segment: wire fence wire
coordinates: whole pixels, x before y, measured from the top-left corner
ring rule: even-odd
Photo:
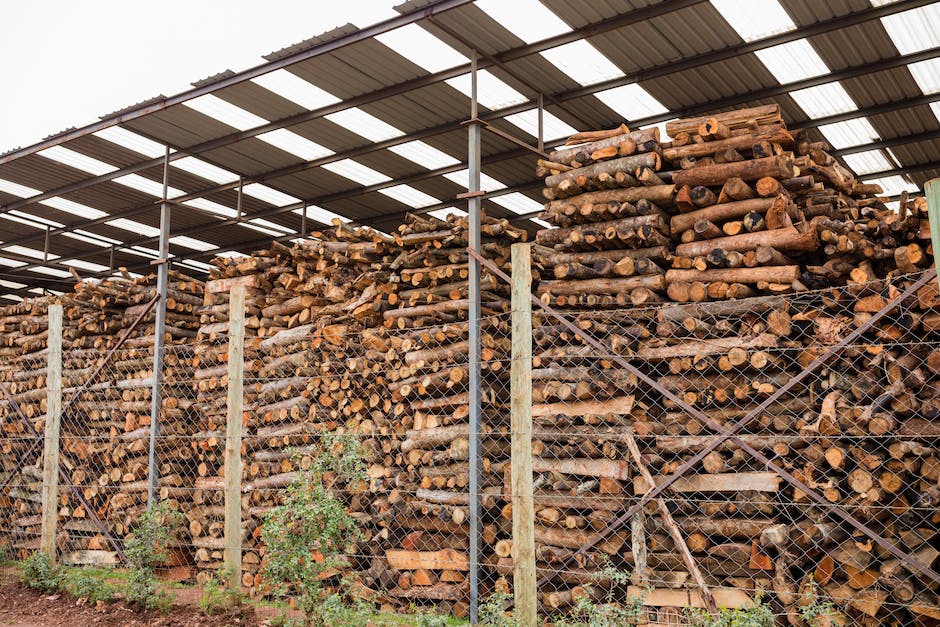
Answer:
[[[534,307],[532,335],[533,456],[536,558],[540,612],[546,616],[572,611],[581,599],[642,604],[644,619],[661,625],[689,624],[688,605],[704,606],[709,594],[722,606],[745,606],[759,596],[780,618],[796,620],[811,592],[848,615],[853,624],[908,624],[937,604],[938,583],[927,569],[938,559],[940,480],[940,316],[935,281],[870,322],[919,276],[900,276],[880,281],[788,295],[622,309],[568,307],[556,314]],[[266,302],[247,300],[242,448],[242,583],[254,596],[266,594],[261,526],[266,513],[283,502],[286,489],[310,463],[322,433],[355,433],[365,449],[369,480],[366,488],[337,488],[365,534],[346,557],[364,590],[387,607],[419,606],[466,616],[470,595],[470,521],[473,502],[480,503],[480,597],[511,587],[513,564],[510,401],[511,332],[508,287],[493,281],[484,295],[480,362],[482,399],[479,494],[470,494],[469,313],[458,301],[400,302],[397,308],[285,322],[281,328],[265,329],[251,321]],[[120,549],[146,507],[153,375],[152,326],[145,322],[105,361],[114,341],[67,324],[64,358],[57,546],[66,563],[120,563]],[[204,582],[224,563],[224,463],[228,383],[228,296],[219,292],[186,312],[193,324],[166,346],[156,449],[159,496],[184,514],[171,564],[178,577]],[[31,349],[0,367],[1,517],[9,550],[22,557],[39,546],[43,434],[46,406],[45,312],[23,307],[16,336],[0,333],[0,351]],[[637,509],[649,486],[644,471],[658,484],[682,469],[670,487]],[[825,500],[822,505],[774,469],[786,472]],[[714,435],[749,416],[731,439]],[[626,584],[612,570],[628,574]]]

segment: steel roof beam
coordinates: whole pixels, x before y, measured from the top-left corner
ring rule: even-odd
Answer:
[[[892,176],[908,174],[912,172],[917,172],[934,169],[940,169],[940,161],[934,161],[930,162],[907,165],[896,168],[865,174],[856,177],[859,179],[874,179]]]
[[[940,93],[917,98],[879,104],[849,112],[821,118],[799,120],[790,125],[794,128],[821,126],[861,117],[867,117],[930,103],[940,99]],[[398,179],[374,185],[354,188],[309,200],[307,205],[340,201],[401,184],[407,184],[429,179],[466,168],[466,164],[462,162],[451,166],[417,173]],[[144,213],[158,206],[161,201],[155,200],[110,215],[57,229],[52,229],[49,234],[54,236],[80,228],[87,229],[117,218],[130,217]],[[937,131],[832,151],[835,156],[875,149],[884,146],[892,146],[939,138]],[[307,163],[273,170],[258,176],[246,178],[246,182],[262,182],[308,169],[322,163],[324,158]],[[238,186],[238,181],[227,184],[216,185],[178,197],[173,202],[181,202],[232,189]],[[175,235],[194,235],[208,229],[235,223],[232,219],[216,220],[192,227]],[[287,207],[273,207],[244,215],[242,219],[265,218],[291,211],[298,207],[291,205]],[[485,164],[526,156],[528,151],[520,149],[514,149],[484,157]],[[403,138],[397,138],[373,144],[364,145],[342,154],[345,158],[369,152],[370,148],[381,149]],[[22,245],[41,240],[46,234],[37,230],[36,234],[9,241],[7,245]],[[410,135],[408,140],[444,132],[439,126]],[[127,246],[136,245],[152,242],[153,238],[143,238],[127,242]],[[186,207],[194,212],[199,209]],[[548,143],[563,139],[558,138]]]
[[[933,0],[902,0],[896,3],[867,9],[756,41],[738,44],[676,62],[667,63],[631,73],[609,81],[556,94],[546,94],[547,98],[562,102],[608,89],[658,77],[716,62],[784,43],[861,23],[927,4]],[[384,88],[331,105],[292,116],[185,148],[175,147],[179,150],[171,156],[170,161],[220,148],[268,132],[320,118],[333,113],[418,89],[467,73],[469,63],[453,68]],[[542,41],[512,49],[479,62],[480,69],[533,55],[552,48],[697,4],[704,0],[671,0],[625,13]],[[125,167],[114,172],[76,182],[0,207],[1,213],[56,196],[66,194],[128,174],[159,166],[163,161],[162,157]],[[430,129],[381,142],[383,148],[450,131],[460,127],[462,119]],[[289,167],[300,171],[354,156],[349,153],[363,154],[364,146],[310,162]],[[536,99],[522,104],[479,115],[482,120],[491,120],[537,107]],[[676,114],[671,114],[661,119],[668,119]],[[377,144],[372,150],[381,149]]]
[[[857,146],[836,150],[828,151],[832,156],[842,156],[875,150],[877,150],[921,142],[940,139],[940,130],[934,130],[915,134],[885,139]]]

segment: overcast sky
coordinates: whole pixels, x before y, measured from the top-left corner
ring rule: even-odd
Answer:
[[[192,82],[227,69],[238,71],[264,61],[261,56],[349,22],[362,27],[398,14],[391,8],[401,0],[162,0],[156,3],[121,0],[4,0],[0,22],[0,77],[3,86],[0,101],[0,152],[30,144],[72,126],[81,126],[104,114],[156,96],[178,93]]]

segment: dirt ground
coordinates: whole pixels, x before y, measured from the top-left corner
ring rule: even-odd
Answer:
[[[169,614],[150,613],[131,608],[123,603],[114,603],[97,607],[80,602],[61,594],[46,596],[24,587],[12,573],[0,573],[0,627],[82,627],[86,626],[119,627],[258,627],[269,625],[275,611],[262,612],[269,615],[262,616],[251,607],[245,607],[239,611],[221,615],[207,616],[200,611],[198,605],[200,594],[199,590],[189,589],[172,590],[176,596],[173,610]]]

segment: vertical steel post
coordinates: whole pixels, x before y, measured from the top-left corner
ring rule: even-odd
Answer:
[[[301,217],[301,237],[306,239],[307,235],[307,212],[308,206],[306,202],[304,202]]]
[[[469,473],[470,509],[469,559],[470,563],[470,622],[476,625],[479,599],[479,568],[480,504],[479,500],[481,459],[480,454],[481,408],[480,327],[481,302],[480,285],[480,264],[472,255],[468,257],[469,304]],[[473,51],[471,59],[471,112],[469,130],[468,162],[469,176],[468,186],[469,234],[469,247],[475,251],[480,252],[481,197],[476,193],[480,191],[481,151],[481,128],[478,121],[477,80],[477,53]]]
[[[243,177],[240,176],[237,190],[236,213],[236,218],[239,222],[242,218],[242,214],[243,210],[242,206],[243,198],[242,194],[243,192]]]
[[[160,415],[162,408],[163,363],[169,257],[169,240],[171,213],[171,206],[168,202],[168,185],[170,149],[166,146],[163,177],[163,201],[161,205],[160,223],[159,254],[157,272],[157,289],[159,296],[155,313],[154,347],[152,380],[147,501],[148,509],[154,506],[158,497],[159,461],[156,451],[160,428]]]
[[[539,93],[537,99],[537,134],[537,147],[540,152],[544,152],[544,99],[543,94]]]

